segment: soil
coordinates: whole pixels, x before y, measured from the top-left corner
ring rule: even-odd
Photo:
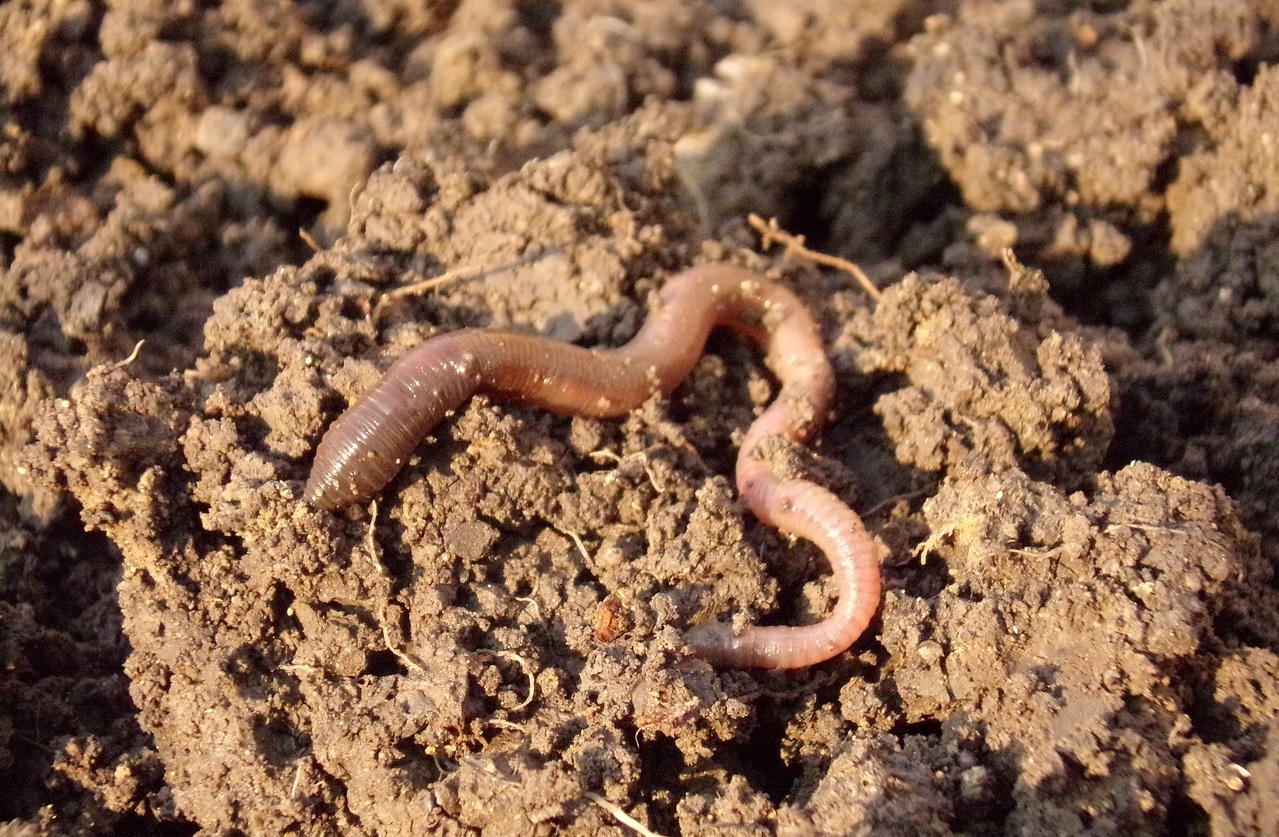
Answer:
[[[1249,1],[811,0],[510,0],[172,3],[155,0],[33,0],[0,5],[0,785],[0,834],[681,834],[1279,834],[1279,166],[1279,5]],[[884,604],[869,633],[836,660],[789,674],[715,670],[682,649],[682,631],[708,617],[792,624],[821,618],[833,598],[822,555],[753,521],[732,488],[735,440],[774,393],[766,368],[741,341],[718,334],[686,385],[618,422],[559,417],[478,397],[436,430],[386,492],[368,507],[321,513],[298,501],[321,432],[399,353],[433,334],[469,325],[515,328],[589,346],[625,343],[666,277],[697,261],[729,261],[764,270],[797,290],[818,317],[840,382],[835,414],[818,444],[789,457],[861,511],[884,551]],[[761,242],[746,214],[771,217],[821,251],[858,262],[883,291],[875,302],[846,273]]]

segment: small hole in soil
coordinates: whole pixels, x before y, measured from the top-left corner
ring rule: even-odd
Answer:
[[[302,196],[295,199],[291,212],[285,213],[285,218],[294,226],[301,229],[309,229],[316,223],[322,214],[328,207],[328,200],[306,196]]]
[[[1240,86],[1252,86],[1260,67],[1260,63],[1252,57],[1235,62],[1233,66],[1233,76]]]
[[[182,822],[166,823],[159,823],[153,819],[132,814],[126,814],[112,822],[112,832],[119,834],[142,835],[146,837],[185,837],[199,832],[198,826]]]
[[[308,280],[314,283],[318,292],[323,293],[330,291],[333,287],[337,278],[337,274],[331,267],[325,266],[319,266],[305,269],[305,273],[298,278]],[[345,308],[343,312],[345,315]]]
[[[822,252],[826,252],[830,237],[829,224],[821,215],[822,202],[830,180],[829,172],[817,172],[794,185],[792,202],[782,221],[782,226],[793,234],[804,236],[807,246]]]
[[[639,750],[642,766],[642,784],[652,788],[673,788],[682,794],[688,790],[681,782],[687,768],[686,760],[674,742],[665,736],[650,738],[640,737]],[[668,816],[669,810],[655,804],[650,813],[654,819],[650,825],[658,834],[672,834],[678,832],[675,821]],[[627,740],[636,741],[636,730],[631,724],[621,724],[621,731]]]
[[[752,735],[735,750],[736,762],[732,766],[746,776],[752,787],[767,795],[777,805],[788,800],[800,775],[799,767],[785,763],[781,756],[783,737],[786,727],[784,722],[761,712],[761,718]]]
[[[365,673],[369,676],[378,677],[409,674],[407,670],[394,653],[388,650],[368,652],[366,659]]]
[[[252,734],[259,752],[269,763],[278,767],[292,763],[297,757],[308,750],[311,745],[310,737],[299,728],[290,718],[279,715],[272,716],[260,715],[254,718]]]
[[[1181,156],[1170,154],[1157,164],[1151,182],[1151,191],[1156,194],[1165,194],[1168,188],[1177,178]]]
[[[899,737],[914,736],[929,738],[940,738],[943,732],[941,721],[922,721],[913,723],[904,723],[894,728],[893,733]]]
[[[562,13],[561,4],[557,2],[539,2],[526,0],[517,4],[516,11],[520,25],[541,37],[548,39],[551,35],[554,22]]]
[[[0,234],[0,260],[3,264],[7,265],[12,263],[15,255],[17,244],[22,240],[21,237],[14,234],[5,232]]]
[[[1211,833],[1211,822],[1205,810],[1192,800],[1183,794],[1176,794],[1170,802],[1165,819],[1165,834],[1174,837],[1207,834]]]

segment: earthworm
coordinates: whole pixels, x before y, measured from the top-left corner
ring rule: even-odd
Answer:
[[[736,461],[737,486],[747,506],[760,521],[816,544],[829,559],[839,597],[830,617],[808,626],[747,627],[739,632],[719,621],[695,625],[684,637],[689,650],[712,663],[734,667],[799,668],[822,662],[846,650],[865,630],[878,607],[881,585],[876,548],[858,516],[831,492],[807,480],[778,477],[759,447],[771,435],[801,444],[811,438],[821,426],[834,392],[834,377],[814,321],[797,296],[754,271],[727,265],[701,265],[672,277],[660,291],[657,305],[633,339],[619,348],[588,349],[540,337],[488,329],[465,329],[432,338],[394,362],[377,385],[333,423],[320,441],[303,500],[324,510],[370,499],[392,479],[427,433],[477,392],[559,413],[603,418],[623,416],[657,393],[670,394],[693,369],[714,326],[727,326],[763,348],[766,364],[781,385],[780,394],[748,429]]]

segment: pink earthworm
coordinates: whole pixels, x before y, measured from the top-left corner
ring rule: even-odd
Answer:
[[[750,626],[738,632],[720,621],[695,625],[684,637],[691,652],[717,665],[779,669],[807,667],[845,651],[864,632],[879,605],[881,582],[875,544],[857,515],[831,492],[807,480],[778,477],[759,445],[773,435],[801,444],[811,438],[822,424],[834,391],[834,377],[811,314],[789,290],[757,273],[730,265],[701,265],[672,276],[660,292],[658,303],[634,338],[617,349],[588,349],[540,337],[487,329],[465,329],[430,339],[395,362],[376,386],[335,421],[321,439],[303,500],[323,510],[369,500],[392,479],[428,432],[478,391],[559,413],[603,418],[623,416],[657,393],[670,394],[693,369],[714,326],[725,326],[740,333],[765,350],[765,362],[782,386],[777,398],[748,429],[737,459],[737,485],[746,505],[758,519],[784,532],[814,542],[829,558],[839,598],[831,614],[824,620],[808,626]]]

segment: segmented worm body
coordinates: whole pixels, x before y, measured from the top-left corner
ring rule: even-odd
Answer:
[[[684,637],[691,651],[715,664],[738,667],[801,668],[829,659],[847,649],[864,631],[878,607],[882,583],[874,543],[857,515],[831,492],[807,480],[778,478],[759,449],[762,440],[775,435],[798,443],[810,439],[820,427],[834,392],[834,377],[812,318],[792,292],[754,272],[727,265],[700,265],[676,275],[661,290],[658,304],[630,343],[615,349],[588,349],[539,337],[493,330],[465,329],[429,340],[394,363],[378,384],[332,424],[321,440],[305,490],[304,501],[328,510],[370,499],[391,480],[426,434],[478,391],[560,413],[604,418],[626,415],[656,393],[670,394],[696,365],[712,328],[725,325],[763,348],[766,363],[781,385],[779,396],[749,428],[736,460],[737,485],[749,509],[763,522],[819,545],[829,560],[840,597],[830,617],[809,626],[748,627],[739,633],[719,621],[697,625]]]

